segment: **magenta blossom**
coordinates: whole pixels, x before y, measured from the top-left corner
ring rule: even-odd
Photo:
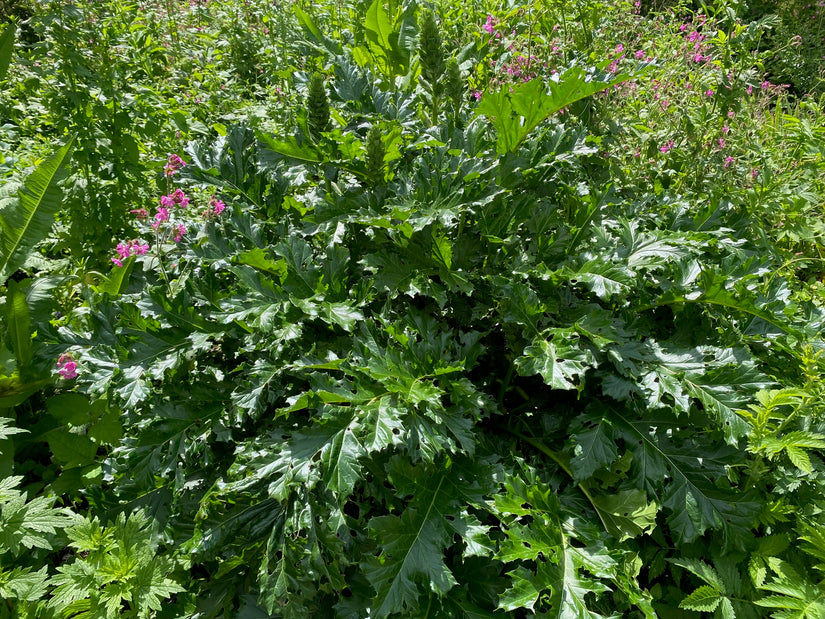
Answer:
[[[138,256],[147,254],[149,247],[149,243],[141,243],[138,239],[133,239],[126,243],[118,243],[116,248],[117,256],[110,259],[116,266],[121,267],[123,266],[123,260],[127,259],[132,255]]]
[[[167,164],[164,168],[164,172],[166,176],[171,176],[183,167],[187,165],[186,162],[181,159],[181,157],[176,154],[170,154],[168,158]]]
[[[668,153],[674,146],[674,142],[673,140],[669,140],[669,141],[662,145],[659,150],[664,154]]]
[[[181,224],[176,224],[173,228],[175,232],[174,241],[179,243],[182,239],[183,235],[185,235],[187,231],[185,227]]]
[[[724,165],[724,169],[728,169],[731,164],[735,161],[734,157],[730,156],[725,157]]]
[[[128,258],[131,254],[131,246],[123,243],[118,243],[116,247],[116,251],[120,259],[124,259]]]
[[[160,207],[155,217],[155,221],[151,224],[153,228],[157,229],[162,222],[168,221],[169,217],[169,212],[165,207]]]
[[[178,187],[169,197],[173,200],[175,204],[180,205],[183,209],[188,205],[189,199],[182,190]]]
[[[73,379],[78,376],[76,363],[68,352],[60,355],[57,362],[58,372],[63,379]]]

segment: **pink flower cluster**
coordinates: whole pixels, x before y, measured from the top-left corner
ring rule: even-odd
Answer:
[[[116,266],[121,267],[123,266],[122,260],[126,259],[133,255],[137,256],[144,255],[149,251],[149,243],[142,243],[135,238],[127,243],[119,243],[116,247],[117,256],[110,259]]]
[[[208,219],[216,216],[221,214],[225,210],[226,206],[224,202],[218,199],[217,200],[213,194],[210,199],[209,204],[209,208],[203,211],[201,215],[204,219]]]
[[[160,205],[155,216],[151,227],[157,230],[161,223],[169,220],[170,216],[170,209],[177,207],[184,209],[189,205],[190,200],[181,189],[177,188],[172,194],[162,196],[159,201]]]
[[[711,57],[702,53],[706,51],[706,36],[693,28],[690,33],[685,35],[685,39],[689,45],[685,48],[688,55],[693,62],[698,63],[709,61]],[[705,16],[701,14],[697,16],[697,27],[700,28],[704,25],[706,20]],[[682,32],[688,31],[689,24],[682,24],[679,29]],[[688,49],[692,46],[692,50]]]
[[[77,369],[77,364],[67,352],[59,356],[57,363],[58,372],[63,379],[73,379],[78,376]]]
[[[671,139],[660,147],[659,149],[661,153],[665,154],[667,153],[674,148],[674,141]]]
[[[162,206],[159,207],[152,224],[152,228],[157,229],[162,222],[168,221],[169,217],[169,212],[167,208]]]
[[[181,208],[186,208],[189,203],[189,199],[182,190],[178,188],[171,194],[160,197],[160,205],[163,207],[168,209],[177,206]]]
[[[170,154],[168,158],[166,166],[164,168],[164,173],[167,177],[171,177],[173,175],[183,167],[187,165],[178,154]]]
[[[185,234],[186,234],[187,230],[182,224],[175,224],[173,227],[174,235],[173,240],[176,242],[180,242]]]
[[[492,35],[495,33],[495,26],[499,21],[491,15],[493,14],[488,14],[486,22],[482,27],[483,30]],[[500,38],[500,32],[495,35]]]
[[[531,70],[531,64],[536,61],[536,56],[530,56],[529,58],[517,53],[503,69],[514,79],[519,79],[524,82],[527,82],[536,77],[535,71]]]

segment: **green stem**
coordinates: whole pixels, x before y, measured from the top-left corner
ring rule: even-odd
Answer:
[[[508,387],[513,375],[515,367],[514,363],[511,359],[511,361],[505,376],[501,384],[497,400],[500,408],[502,406],[504,397],[506,393]]]
[[[161,273],[167,288],[167,290],[171,297],[171,286],[165,267],[162,257],[160,247],[160,238],[159,225],[158,228],[155,228],[155,254],[158,261],[161,269]]]

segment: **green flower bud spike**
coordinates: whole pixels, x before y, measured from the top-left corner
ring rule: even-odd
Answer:
[[[384,157],[386,152],[381,131],[377,124],[373,124],[367,135],[366,142],[366,154],[365,158],[367,173],[372,182],[376,184],[383,184],[384,178]]]
[[[319,141],[322,132],[327,130],[330,120],[329,104],[327,94],[325,82],[323,76],[318,73],[314,73],[311,78],[309,84],[307,100],[307,121],[310,134],[313,139]]]
[[[445,92],[452,105],[454,115],[458,115],[465,93],[465,86],[463,81],[461,75],[457,60],[452,57],[448,62],[446,67],[445,88]]]
[[[441,37],[433,12],[425,9],[419,17],[419,37],[418,48],[421,65],[421,75],[431,89],[435,90],[440,79],[445,71],[445,63]]]

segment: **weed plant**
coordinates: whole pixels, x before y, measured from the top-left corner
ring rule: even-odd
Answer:
[[[0,283],[0,618],[468,617],[648,618],[825,617],[823,327],[822,206],[825,127],[814,87],[799,64],[790,90],[772,66],[778,19],[749,13],[743,3],[630,2],[446,3],[197,1],[192,3],[85,1],[36,5],[24,20],[32,38],[6,26],[0,35]]]

